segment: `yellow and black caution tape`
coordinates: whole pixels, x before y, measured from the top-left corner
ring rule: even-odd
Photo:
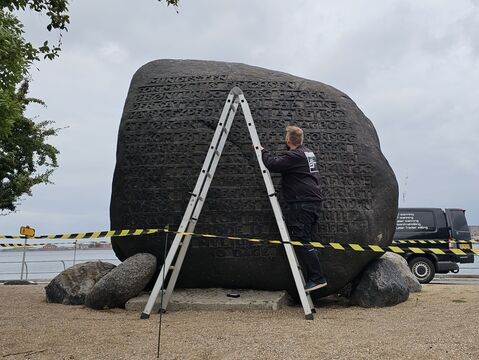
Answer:
[[[61,245],[68,244],[73,244],[71,243],[37,243],[33,244],[29,243],[0,243],[0,247],[28,247],[41,246],[59,244],[63,244]]]
[[[229,236],[225,236],[210,234],[203,234],[188,232],[177,232],[159,228],[157,229],[147,229],[117,230],[80,233],[36,236],[28,239],[86,239],[108,237],[114,237],[131,236],[146,235],[163,232],[166,233],[174,233],[186,236],[191,236],[207,238],[215,238],[233,240],[241,240],[256,243],[267,243],[276,245],[283,244],[283,240],[269,240],[252,238]],[[328,243],[312,242],[306,244],[298,241],[292,240],[290,244],[296,246],[304,246],[308,244],[316,248],[331,249],[341,251],[350,250],[358,252],[372,251],[373,252],[383,253],[388,251],[400,254],[411,252],[417,254],[432,253],[438,255],[452,254],[457,255],[465,255],[470,254],[479,255],[479,249],[449,249],[414,247],[407,247],[391,246],[381,247],[377,245],[364,245],[352,243],[340,243],[332,242]],[[0,238],[22,238],[20,237],[6,236],[0,235]]]
[[[30,244],[16,243],[15,243],[2,243],[1,242],[0,247],[30,247],[34,245]]]
[[[33,247],[37,246],[54,245],[59,245],[76,244],[76,242],[51,242],[47,243],[0,243],[0,247]],[[90,242],[88,243],[93,243],[91,242]]]
[[[404,240],[393,240],[393,243],[406,244],[410,243],[417,244],[429,244],[427,243],[438,244],[459,243],[479,243],[479,241],[473,240],[468,240],[438,239],[406,239]]]
[[[88,239],[110,237],[132,236],[143,235],[147,235],[165,231],[162,229],[135,229],[133,230],[115,230],[105,231],[91,232],[77,233],[67,234],[45,235],[30,237],[28,239]],[[1,238],[8,239],[24,239],[24,237],[22,236],[0,235],[0,240]]]

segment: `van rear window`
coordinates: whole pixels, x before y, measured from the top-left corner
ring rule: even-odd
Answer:
[[[463,211],[452,210],[451,212],[450,210],[450,216],[452,219],[452,228],[457,231],[465,231],[469,232],[469,228]]]
[[[396,232],[422,232],[435,231],[436,227],[435,220],[432,212],[428,211],[411,211],[407,212],[399,212],[397,216]]]

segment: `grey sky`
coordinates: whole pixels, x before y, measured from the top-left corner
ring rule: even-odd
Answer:
[[[49,108],[31,107],[30,112],[42,119],[55,120],[58,127],[70,126],[50,141],[60,149],[60,166],[53,178],[55,185],[34,187],[33,197],[25,197],[17,213],[0,218],[0,233],[17,234],[19,226],[28,224],[37,228],[37,233],[70,232],[100,230],[109,228],[109,203],[119,121],[131,77],[140,66],[151,60],[165,58],[217,60],[245,63],[282,71],[326,83],[346,92],[373,122],[379,135],[383,152],[394,170],[400,185],[400,206],[459,207],[466,209],[470,224],[479,224],[478,162],[479,146],[479,65],[479,2],[475,0],[384,1],[376,0],[321,1],[315,0],[291,1],[266,0],[260,1],[182,0],[179,14],[155,0],[127,1],[71,1],[71,26],[63,38],[63,51],[60,58],[52,62],[39,64],[40,71],[32,71],[31,95],[44,99]],[[45,19],[28,13],[23,18],[27,25],[28,39],[43,40]]]

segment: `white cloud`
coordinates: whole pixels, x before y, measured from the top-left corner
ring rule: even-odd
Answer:
[[[102,58],[109,62],[119,64],[124,63],[128,60],[129,56],[129,52],[124,47],[117,43],[107,43],[99,49],[99,53]]]
[[[43,118],[55,120],[58,126],[70,126],[53,141],[61,150],[60,167],[54,177],[55,185],[35,187],[31,198],[25,199],[18,213],[0,219],[1,233],[17,232],[19,226],[27,223],[38,228],[38,232],[97,230],[109,227],[109,200],[115,156],[117,131],[131,76],[143,64],[157,58],[209,59],[248,63],[294,74],[327,83],[347,93],[373,122],[380,137],[382,149],[396,173],[402,193],[406,193],[406,205],[415,206],[462,207],[467,209],[470,222],[479,224],[479,201],[476,183],[479,169],[476,155],[479,151],[478,92],[479,77],[478,56],[479,13],[477,1],[413,0],[274,1],[183,0],[179,13],[154,0],[142,0],[133,2],[106,1],[77,1],[71,3],[71,27],[63,38],[64,50],[58,60],[40,63],[41,72],[33,72],[32,95],[44,99],[48,105],[47,110],[34,109]],[[39,42],[44,38],[44,20],[28,13],[24,18],[27,23],[28,36]]]

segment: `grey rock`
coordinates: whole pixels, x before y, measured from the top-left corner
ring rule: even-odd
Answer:
[[[412,273],[410,269],[406,260],[401,256],[397,254],[391,252],[387,252],[380,258],[383,260],[392,262],[396,268],[398,272],[403,278],[410,292],[419,292],[423,289],[421,285],[417,279]]]
[[[373,124],[347,95],[329,85],[284,73],[242,64],[210,61],[184,60],[156,60],[141,67],[132,78],[119,129],[116,166],[113,180],[110,215],[112,229],[161,228],[166,224],[179,224],[198,176],[229,91],[236,85],[242,89],[249,104],[263,147],[279,152],[284,149],[284,133],[286,125],[296,125],[304,128],[306,145],[317,154],[324,198],[317,240],[331,242],[390,245],[394,231],[397,211],[398,187],[393,171],[384,157]],[[243,115],[238,111],[196,228],[196,232],[270,239],[280,238],[258,166]],[[193,238],[176,286],[188,288],[223,287],[295,292],[295,286],[282,246],[215,239]],[[313,294],[320,296],[335,293],[358,276],[365,266],[378,255],[368,252],[364,253],[323,249],[319,255],[329,285]],[[112,238],[113,249],[120,261],[142,251],[156,255],[160,268],[164,254],[164,233],[144,236]],[[274,175],[273,180],[282,202],[280,176]]]
[[[5,285],[37,285],[37,283],[33,281],[25,280],[8,280],[3,283]]]
[[[84,304],[86,296],[97,282],[110,271],[115,268],[115,265],[105,262],[98,261],[94,262],[88,262],[77,264],[65,270],[56,276],[45,288],[47,302],[54,303],[61,303],[67,305],[79,305]]]
[[[157,263],[155,256],[147,253],[139,253],[127,259],[100,280],[92,289],[85,299],[85,305],[94,309],[99,309],[121,307],[130,299],[136,296],[144,289],[145,285],[149,282],[155,271]]]
[[[350,304],[368,308],[371,307],[383,307],[396,305],[407,300],[410,292],[406,279],[401,272],[402,264],[398,266],[400,262],[388,256],[384,256],[371,262],[363,272],[356,286],[352,291],[350,299]]]

